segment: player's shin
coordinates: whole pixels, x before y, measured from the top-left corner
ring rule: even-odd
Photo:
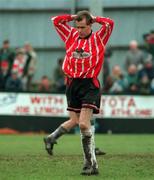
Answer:
[[[84,166],[81,173],[83,175],[97,175],[99,173],[98,170],[98,166],[96,161],[96,157],[94,152],[92,144],[93,144],[92,135],[91,129],[87,131],[81,131],[82,137],[81,141],[82,143],[84,158]]]
[[[91,124],[92,138],[92,143],[94,152],[95,154],[95,118],[92,118],[91,120]]]
[[[77,123],[76,122],[76,121],[71,119],[67,121],[62,124],[52,133],[48,136],[48,137],[52,138],[56,140],[64,134],[68,133],[70,130],[71,129],[75,127]]]
[[[51,137],[56,140],[57,139],[62,136],[62,135],[67,133],[69,131],[62,126],[59,126],[54,132],[47,136],[50,137],[51,139]]]
[[[92,134],[91,130],[87,130],[89,131],[81,131],[81,141],[83,150],[84,160],[84,168],[88,168],[88,167],[92,166],[93,162],[92,157],[93,153],[92,152]]]
[[[85,133],[81,132],[81,137],[83,150],[84,160],[84,165],[83,169],[86,169],[89,165],[96,166],[94,167],[98,168],[98,166],[95,153],[95,144],[94,135],[94,131],[90,130],[88,134],[86,132],[86,136]],[[91,158],[88,158],[89,157]]]
[[[55,131],[43,139],[44,140],[45,148],[47,152],[49,155],[53,155],[53,150],[54,144],[57,144],[57,141],[56,140],[64,134],[68,132],[67,131],[64,127],[60,126],[55,130]]]

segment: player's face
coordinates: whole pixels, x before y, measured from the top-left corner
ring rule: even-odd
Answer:
[[[87,25],[85,17],[82,21],[78,21],[74,22],[76,23],[76,29],[78,30],[79,36],[80,38],[84,38],[88,36],[91,32],[91,24],[89,25]]]

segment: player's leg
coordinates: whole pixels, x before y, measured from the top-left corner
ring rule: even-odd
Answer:
[[[87,175],[98,174],[98,167],[97,163],[96,158],[93,147],[94,147],[93,144],[92,134],[91,127],[91,123],[90,121],[92,117],[93,111],[92,109],[86,108],[82,108],[81,111],[79,121],[79,125],[81,133],[81,140],[83,149],[84,159],[84,166],[81,174],[83,175]]]
[[[51,155],[53,154],[53,148],[54,144],[57,144],[57,139],[61,137],[63,135],[67,133],[73,128],[77,125],[79,120],[78,119],[79,115],[76,113],[72,111],[70,113],[70,119],[62,124],[53,132],[46,137],[44,138],[45,148],[50,156]]]
[[[104,155],[107,154],[103,151],[99,149],[101,148],[96,147],[95,144],[95,126],[96,118],[93,116],[91,120],[91,124],[92,136],[94,149],[95,151],[95,155]]]
[[[95,149],[95,120],[93,116],[91,119],[91,126],[92,136],[93,144],[92,142],[93,146],[93,149]]]

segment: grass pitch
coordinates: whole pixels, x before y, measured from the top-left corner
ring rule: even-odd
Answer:
[[[0,180],[88,180],[154,180],[154,135],[96,135],[96,141],[97,147],[99,147],[107,153],[105,156],[101,156],[97,157],[99,165],[99,169],[100,173],[98,176],[81,176],[80,173],[82,166],[82,152],[80,142],[80,135],[66,135],[62,137],[55,146],[54,156],[48,156],[44,149],[44,145],[42,140],[43,136],[41,135],[0,135]]]

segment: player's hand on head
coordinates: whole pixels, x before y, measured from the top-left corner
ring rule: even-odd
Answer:
[[[73,14],[75,15],[71,15],[72,19],[74,20],[77,16],[78,15]]]
[[[92,19],[92,23],[95,23],[96,21],[96,16],[94,16],[91,14]]]

